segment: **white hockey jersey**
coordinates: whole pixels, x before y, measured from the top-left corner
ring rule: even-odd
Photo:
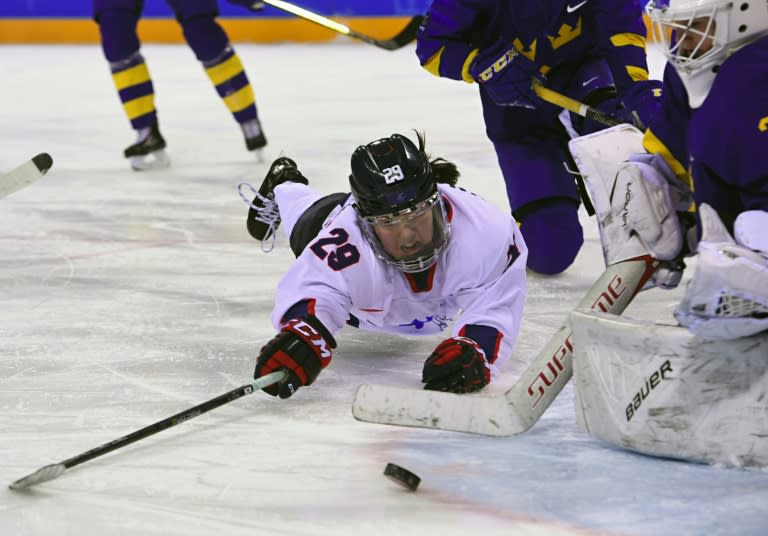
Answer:
[[[526,292],[526,274],[527,248],[513,218],[479,197],[459,188],[438,184],[446,206],[451,232],[449,241],[432,268],[419,274],[406,274],[381,261],[375,254],[360,230],[351,198],[329,215],[317,237],[308,245],[278,284],[272,320],[276,328],[280,329],[287,311],[300,302],[304,302],[307,311],[317,317],[333,335],[346,324],[368,330],[407,335],[431,335],[452,329],[445,337],[461,335],[474,338],[483,348],[489,361],[497,367],[509,357],[518,335]]]

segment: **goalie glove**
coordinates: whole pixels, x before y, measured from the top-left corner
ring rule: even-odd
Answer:
[[[683,257],[692,255],[696,248],[696,220],[690,209],[694,203],[691,189],[677,178],[661,155],[645,153],[634,155],[618,169],[611,195],[611,210],[613,217],[621,222],[628,235],[637,235],[649,253],[662,263],[653,278],[654,283],[663,288],[674,288],[679,284],[685,264],[681,261]]]
[[[299,387],[311,385],[323,369],[330,364],[332,357],[332,349],[336,347],[335,339],[315,316],[299,319],[293,319],[286,323],[279,333],[262,348],[255,367],[254,379],[278,370],[285,370],[289,377],[284,381],[262,389],[267,393],[284,399],[293,395]]]
[[[428,390],[447,391],[455,393],[465,393],[479,390],[489,383],[491,378],[491,369],[484,352],[477,342],[472,339],[464,337],[452,337],[439,344],[425,362],[423,369],[422,382],[426,384],[424,388]]]

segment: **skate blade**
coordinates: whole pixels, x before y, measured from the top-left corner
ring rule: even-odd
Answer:
[[[265,159],[264,148],[260,148],[252,151],[251,152],[255,159],[257,163],[261,164],[265,163]]]
[[[129,160],[131,167],[134,171],[152,171],[166,168],[170,166],[170,160],[163,149],[145,155],[129,157]]]

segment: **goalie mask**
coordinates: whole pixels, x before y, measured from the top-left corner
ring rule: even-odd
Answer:
[[[357,148],[351,158],[350,184],[361,229],[377,257],[401,271],[410,273],[422,271],[434,265],[439,254],[448,242],[450,230],[443,199],[438,190],[431,165],[420,138],[419,148],[409,139],[397,133],[388,138],[381,139]]]
[[[674,66],[687,90],[691,108],[700,107],[711,88],[720,65],[735,51],[762,36],[768,34],[768,2],[764,0],[745,0],[737,2],[726,0],[650,0],[645,9],[650,20],[655,37],[662,45],[662,49],[668,61]]]

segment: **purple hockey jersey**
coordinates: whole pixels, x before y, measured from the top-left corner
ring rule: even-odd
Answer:
[[[768,37],[764,37],[739,50],[722,64],[707,97],[699,108],[692,110],[688,103],[687,92],[675,69],[668,64],[665,69],[661,112],[645,135],[643,142],[646,151],[663,154],[679,178],[693,183],[695,198],[698,204],[706,202],[715,209],[731,232],[736,215],[746,210],[768,210]]]
[[[656,81],[648,81],[645,45],[645,28],[639,3],[634,0],[506,0],[434,0],[427,14],[427,18],[417,37],[417,55],[424,68],[435,75],[469,82],[473,81],[468,72],[473,50],[487,48],[500,39],[508,40],[521,53],[536,63],[544,76],[557,67],[560,71],[576,70],[586,58],[598,55],[606,59],[621,99],[659,86]],[[564,89],[550,86],[559,91]]]

